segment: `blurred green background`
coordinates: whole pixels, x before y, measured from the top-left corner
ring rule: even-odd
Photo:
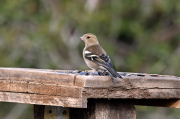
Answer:
[[[92,33],[97,36],[101,45],[110,56],[116,70],[119,71],[129,72],[154,73],[180,76],[179,72],[180,68],[180,1],[176,0],[110,0],[57,0],[0,0],[0,67],[13,67],[30,68],[53,69],[61,69],[84,70],[89,69],[84,62],[82,58],[82,51],[84,47],[84,43],[78,38],[86,33]],[[33,119],[33,105],[10,103],[0,103],[0,119]],[[137,119],[180,119],[180,109],[140,106],[136,106],[137,114]]]

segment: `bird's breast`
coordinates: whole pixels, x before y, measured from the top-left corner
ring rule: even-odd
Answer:
[[[97,66],[99,65],[95,63],[85,58],[84,57],[85,62],[89,68],[97,70],[99,66]]]

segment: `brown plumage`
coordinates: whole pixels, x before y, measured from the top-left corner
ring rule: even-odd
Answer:
[[[106,73],[104,72],[107,71],[109,72],[111,77],[114,78],[114,77],[116,78],[117,77],[122,78],[113,68],[112,62],[111,61],[109,57],[105,51],[100,45],[98,41],[96,36],[93,34],[90,33],[86,34],[81,37],[80,37],[85,43],[85,47],[83,51],[83,56],[84,60],[89,68],[93,69],[93,73],[95,73],[95,71]]]

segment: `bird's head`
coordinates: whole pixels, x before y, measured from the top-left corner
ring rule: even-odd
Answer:
[[[89,46],[99,44],[99,43],[96,36],[94,34],[88,33],[86,34],[85,34],[81,37],[79,38],[85,42],[85,46]]]

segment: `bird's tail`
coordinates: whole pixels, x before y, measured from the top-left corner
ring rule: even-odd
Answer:
[[[122,79],[123,79],[115,70],[111,68],[107,68],[105,67],[107,70],[112,76],[113,77],[117,78],[118,77]]]

